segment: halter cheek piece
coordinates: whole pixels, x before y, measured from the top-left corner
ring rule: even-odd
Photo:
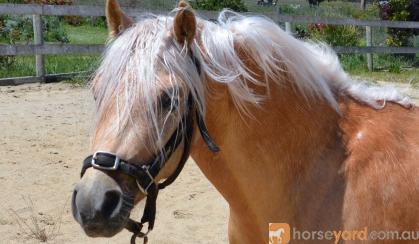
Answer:
[[[193,114],[195,113],[198,127],[201,135],[208,147],[213,152],[218,152],[220,149],[214,142],[210,136],[207,129],[203,118],[194,106],[193,98],[191,93],[189,93],[187,103],[187,109],[180,122],[177,128],[171,136],[162,150],[150,160],[146,162],[130,163],[120,158],[116,155],[112,153],[99,151],[94,154],[89,156],[84,160],[81,172],[81,178],[88,168],[92,167],[99,170],[106,171],[119,171],[134,178],[141,192],[146,195],[146,203],[140,223],[129,218],[125,228],[134,234],[131,239],[131,244],[135,244],[136,238],[144,238],[144,244],[148,242],[147,234],[153,229],[155,220],[156,208],[156,203],[158,192],[175,181],[182,170],[190,154],[190,146],[194,128],[194,119]],[[157,183],[155,178],[171,156],[183,141],[184,148],[175,172],[162,183]],[[195,57],[192,54],[191,57],[196,66],[200,74],[200,65]],[[145,223],[148,223],[148,229],[146,233],[141,231]]]

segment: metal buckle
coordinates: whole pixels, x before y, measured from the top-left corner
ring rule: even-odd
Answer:
[[[145,188],[142,187],[140,183],[139,185],[138,179],[136,179],[136,183],[141,192],[145,195],[148,195],[148,189],[149,189],[151,185],[155,183],[154,180],[153,176],[150,174],[149,170],[150,166],[148,165],[142,165],[141,167],[146,173],[150,180],[150,181],[149,185]]]
[[[114,171],[118,169],[120,164],[121,160],[117,155],[112,153],[100,151],[96,151],[98,152],[95,152],[92,158],[92,162],[91,162],[93,167],[99,169],[103,170]],[[114,165],[109,167],[100,165],[96,163],[97,155],[99,154],[103,154],[109,156],[115,157]]]

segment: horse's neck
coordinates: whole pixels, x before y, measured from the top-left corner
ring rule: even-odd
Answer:
[[[240,220],[238,225],[244,225],[248,221],[249,226],[262,228],[259,233],[266,233],[267,221],[274,222],[294,222],[294,225],[307,225],[297,218],[298,213],[306,212],[308,208],[321,210],[325,202],[315,202],[324,198],[320,195],[330,198],[331,193],[328,185],[336,185],[336,181],[341,181],[340,177],[336,175],[344,156],[344,150],[341,142],[338,124],[339,115],[326,103],[314,98],[308,102],[290,86],[273,86],[270,98],[266,100],[260,108],[250,105],[250,110],[256,119],[242,118],[234,105],[227,89],[224,85],[210,83],[210,89],[214,95],[208,95],[206,121],[211,135],[221,148],[221,152],[214,154],[209,151],[203,141],[196,135],[192,156],[203,172],[230,204],[232,222],[235,217]],[[311,216],[307,213],[305,221],[311,221],[310,218],[316,219],[316,216]],[[302,202],[308,205],[297,205]]]

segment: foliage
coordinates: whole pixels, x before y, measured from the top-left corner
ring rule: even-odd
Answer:
[[[305,25],[296,25],[295,28],[295,37],[299,39],[309,39],[310,37],[310,33],[308,29]]]
[[[17,4],[21,4],[25,3],[25,0],[0,0],[0,3],[8,3]]]
[[[247,8],[242,0],[196,0],[193,2],[191,2],[193,7],[196,9],[209,10],[214,10],[216,11],[224,9],[222,8],[227,8],[240,12],[246,12]]]
[[[32,3],[50,5],[71,5],[73,4],[73,0],[23,0],[27,3]],[[82,24],[83,18],[79,16],[66,16],[64,17],[63,17],[66,22],[70,24],[75,26],[79,26]]]
[[[0,3],[4,3],[21,4],[40,4],[57,5],[68,5],[72,4],[72,0],[0,0]]]
[[[19,41],[24,40],[29,40],[32,35],[32,22],[29,17],[9,16],[0,16],[0,40],[9,44],[14,44]],[[0,56],[0,64],[2,68],[6,68],[10,67],[15,61],[15,56]]]
[[[96,69],[100,61],[100,56],[98,55],[85,56],[76,54],[74,55],[45,55],[45,63],[46,73],[49,74],[73,72],[86,71],[92,71]],[[64,24],[65,31],[68,35],[69,39],[72,44],[102,44],[106,42],[108,35],[107,29],[103,27],[94,27],[91,25],[84,25],[79,27],[75,27],[68,24]],[[0,64],[0,78],[23,76],[31,76],[35,75],[35,56],[15,56],[14,59],[14,63],[8,67],[6,67]]]
[[[305,1],[297,0],[293,1],[288,1],[284,2],[278,1],[278,10],[281,14],[292,15],[311,16],[334,17],[350,17],[358,19],[377,19],[379,15],[377,5],[368,5],[366,10],[361,9],[359,6],[359,2],[337,1],[326,1],[322,3],[319,7],[314,8],[310,7]],[[264,12],[267,11],[265,7]],[[249,4],[249,8],[253,8],[250,6]],[[253,9],[250,11],[254,11]]]
[[[70,5],[72,4],[72,0],[24,0],[25,3],[34,3],[38,4],[55,5]]]
[[[27,16],[17,16],[5,15],[0,17],[0,41],[9,44],[15,44],[19,42],[24,42],[28,43],[32,41],[33,37],[33,30],[32,19]],[[58,41],[59,42],[65,43],[69,42],[68,36],[63,27],[63,25],[60,21],[58,17],[50,16],[42,16],[43,24],[44,40],[50,42]],[[0,64],[3,68],[7,68],[15,62],[16,57],[12,56],[2,56],[0,59]]]
[[[357,46],[359,41],[357,27],[348,25],[343,26],[320,24],[310,24],[309,29],[310,37],[313,39],[325,42],[332,46]]]
[[[44,40],[50,42],[59,41],[57,42],[68,43],[69,39],[62,22],[60,21],[59,17],[51,16],[45,16],[42,18],[43,22]]]
[[[10,44],[15,44],[16,42],[25,40],[28,41],[30,40],[33,34],[32,25],[32,21],[30,17],[24,16],[0,16],[0,38]]]
[[[386,1],[382,1],[378,3],[380,10],[380,16],[383,20],[400,21],[405,21],[412,20],[410,11],[413,1],[409,0],[390,0]],[[394,46],[398,47],[405,46],[411,46],[410,38],[414,35],[414,29],[406,29],[388,28],[387,32],[388,32],[389,36],[386,40],[386,44],[390,46]]]
[[[19,42],[31,42],[33,34],[33,30],[32,19],[27,16],[13,16],[7,15],[5,16],[0,16],[0,40],[7,43],[12,44]],[[43,24],[44,40],[50,42],[56,41],[65,43],[69,42],[68,37],[65,31],[61,22],[58,17],[48,16],[43,16],[42,19]]]
[[[341,64],[345,71],[349,72],[356,71],[363,71],[367,72],[368,70],[364,55],[356,54],[342,54],[339,56],[341,63]]]

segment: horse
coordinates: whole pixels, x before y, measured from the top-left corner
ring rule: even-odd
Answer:
[[[270,242],[270,243],[274,244],[275,243],[282,244],[283,242],[282,234],[283,235],[285,231],[284,229],[279,229],[275,231],[270,230],[269,232]]]
[[[135,22],[123,12],[115,0],[107,0],[106,13],[110,37],[103,59],[92,80],[91,89],[96,107],[91,149],[94,154],[85,160],[80,181],[76,184],[72,199],[72,214],[88,236],[113,237],[125,227],[134,233],[133,237],[147,237],[148,232],[139,232],[144,222],[153,228],[158,190],[172,182],[180,172],[185,161],[190,155],[204,174],[229,204],[228,238],[230,243],[268,243],[268,223],[287,223],[294,229],[311,231],[368,229],[387,231],[418,230],[419,226],[419,111],[407,97],[391,87],[374,85],[354,80],[343,70],[335,53],[326,45],[298,40],[285,32],[271,20],[262,16],[246,16],[224,9],[215,23],[197,17],[188,3],[181,1],[172,15],[145,15]],[[144,199],[146,203],[142,222],[134,222],[128,218],[132,208]],[[409,243],[401,240],[388,240],[383,243]],[[375,243],[379,240],[369,239],[365,243]],[[159,185],[163,180],[169,180],[165,185]]]

